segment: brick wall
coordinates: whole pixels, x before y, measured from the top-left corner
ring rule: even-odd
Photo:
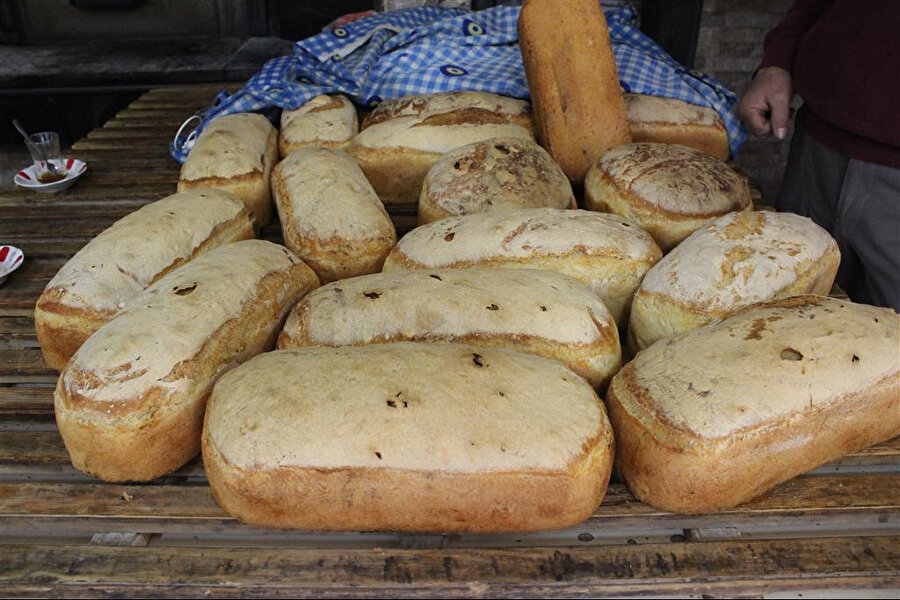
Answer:
[[[780,21],[794,0],[704,0],[695,65],[695,69],[714,76],[738,94],[744,92],[762,56],[762,45],[765,34]],[[763,191],[767,203],[771,204],[780,184],[789,146],[791,129],[784,141],[758,139],[751,136],[745,144],[736,162]]]

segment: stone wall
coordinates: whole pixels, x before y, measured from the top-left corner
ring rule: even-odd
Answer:
[[[794,0],[704,0],[696,57],[695,69],[712,75],[738,94],[743,94],[762,56],[762,44],[766,33],[779,22],[792,4]],[[780,184],[788,152],[791,129],[783,142],[772,138],[765,140],[750,137],[735,161],[763,191],[767,203],[772,204]]]

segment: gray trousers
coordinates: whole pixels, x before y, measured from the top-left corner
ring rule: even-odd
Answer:
[[[791,143],[787,167],[776,203],[776,209],[806,216],[831,233],[840,246],[841,262],[836,282],[856,302],[891,307],[900,313],[900,170],[849,158],[821,144],[806,133],[801,111]]]

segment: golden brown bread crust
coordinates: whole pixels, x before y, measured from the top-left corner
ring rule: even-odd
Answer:
[[[111,372],[92,369],[89,359],[83,366],[76,355],[59,379],[54,397],[56,421],[74,467],[106,481],[147,481],[175,471],[198,452],[203,415],[207,398],[214,382],[224,372],[257,353],[274,347],[280,325],[293,300],[318,284],[314,274],[301,260],[294,258],[290,268],[273,271],[262,278],[253,294],[243,303],[239,317],[226,322],[216,330],[209,332],[200,350],[189,359],[174,365],[168,375],[139,395],[102,401],[78,390],[114,390],[123,368],[136,368],[133,361]]]
[[[450,216],[478,213],[507,208],[544,207],[577,209],[577,205],[571,186],[564,173],[545,150],[530,140],[511,138],[493,138],[461,147],[445,154],[433,165],[424,179],[418,205],[418,223],[423,224]]]
[[[799,296],[755,305],[741,310],[719,323],[658,342],[643,352],[617,374],[608,390],[607,404],[617,441],[617,469],[635,496],[659,509],[683,513],[702,513],[734,507],[807,470],[900,434],[900,367],[889,349],[894,349],[900,318],[892,311],[815,296]]]
[[[630,123],[631,140],[636,143],[645,142],[675,144],[680,144],[700,150],[722,161],[726,161],[730,155],[729,139],[722,120],[712,108],[694,105],[677,99],[625,93],[626,108]]]
[[[524,532],[558,529],[575,525],[591,515],[605,494],[613,463],[613,440],[611,435],[597,439],[584,450],[586,454],[563,471],[461,473],[381,468],[315,468],[243,469],[230,464],[210,441],[205,428],[202,443],[206,474],[216,499],[226,512],[250,524],[269,528],[347,531],[401,531],[405,532],[480,533]]]
[[[345,95],[322,95],[312,99],[295,111],[283,110],[278,136],[279,157],[285,158],[293,151],[308,147],[320,147],[344,150],[348,150],[352,137],[358,132],[358,120],[356,109]],[[329,113],[324,116],[319,113]]]
[[[620,146],[603,155],[590,169],[585,180],[585,201],[590,210],[618,214],[636,223],[651,235],[663,251],[667,252],[695,231],[715,219],[730,212],[753,210],[748,181],[723,163],[687,146],[643,143]]]
[[[93,333],[116,315],[118,311],[87,306],[73,307],[64,302],[68,290],[64,287],[47,285],[35,305],[35,329],[45,362],[51,368],[61,371],[75,352]],[[208,251],[223,244],[251,238],[254,234],[250,215],[242,210],[236,217],[213,228],[208,237],[188,254],[163,267],[146,285],[151,284],[168,273]],[[123,252],[129,248],[119,247]],[[77,254],[72,260],[78,260]]]
[[[519,41],[526,75],[531,93],[538,139],[560,165],[573,183],[581,183],[589,169],[603,152],[612,147],[630,141],[629,123],[609,40],[607,23],[599,2],[591,0],[569,0],[563,3],[544,0],[526,0],[518,21]]]
[[[399,147],[395,148],[374,148],[359,146],[351,146],[350,151],[385,205],[414,204],[421,188],[422,182],[431,167],[439,158],[440,154]]]
[[[271,221],[272,207],[269,179],[271,172],[278,160],[278,132],[271,127],[266,144],[266,151],[262,161],[264,170],[238,174],[227,177],[207,177],[196,179],[179,178],[177,185],[177,191],[181,191],[199,188],[212,188],[224,190],[233,193],[242,199],[254,218],[256,226],[258,232]]]
[[[675,442],[663,441],[624,408],[618,396],[645,393],[633,381],[627,364],[607,392],[606,402],[616,439],[616,473],[622,473],[629,488],[636,497],[658,509],[687,514],[701,514],[733,507],[753,499],[775,486],[799,474],[841,457],[894,437],[897,433],[897,420],[886,419],[884,415],[896,414],[900,392],[900,378],[894,376],[877,382],[865,393],[845,398],[843,402],[768,430],[743,433],[731,443],[708,443],[681,432],[669,431]]]
[[[730,155],[727,133],[724,128],[712,127],[695,127],[666,123],[631,123],[630,128],[631,140],[636,143],[646,142],[653,143],[679,144],[694,148],[722,161],[727,161]]]
[[[396,99],[382,102],[366,116],[360,126],[361,131],[369,126],[402,116],[416,116],[431,112],[449,112],[467,106],[486,109],[493,108],[493,112],[503,116],[507,120],[533,133],[533,125],[528,104],[518,100],[479,92],[449,92],[440,94],[422,95],[411,95]]]

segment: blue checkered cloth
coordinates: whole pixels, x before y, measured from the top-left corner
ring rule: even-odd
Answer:
[[[215,117],[242,112],[260,112],[275,120],[280,109],[296,109],[317,95],[340,92],[366,106],[407,95],[463,90],[485,91],[525,99],[530,97],[517,39],[519,7],[499,6],[480,11],[427,6],[373,15],[295,43],[293,55],[271,59],[234,95],[221,91],[212,105],[195,116],[200,125],[186,136],[180,129],[169,149],[179,163],[184,161],[197,135]],[[631,92],[679,99],[717,110],[729,134],[731,153],[736,153],[748,135],[737,115],[737,96],[712,77],[684,68],[637,28],[634,9],[625,7],[605,11],[622,88]]]

